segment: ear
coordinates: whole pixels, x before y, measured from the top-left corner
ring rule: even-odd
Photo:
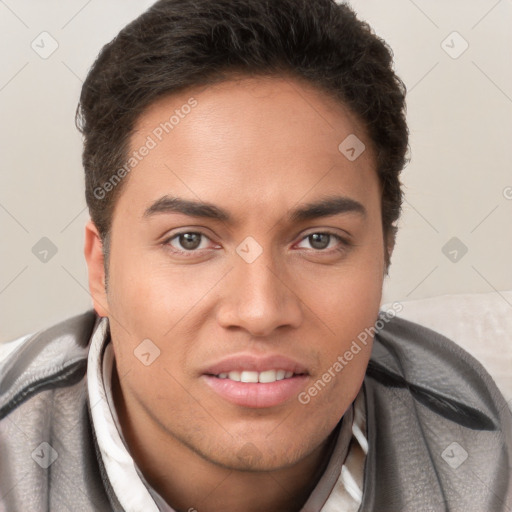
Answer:
[[[90,220],[86,225],[85,230],[85,234],[84,255],[88,266],[89,288],[93,301],[94,308],[101,317],[109,316],[107,296],[105,286],[105,277],[104,266],[103,247],[100,235],[94,223]]]

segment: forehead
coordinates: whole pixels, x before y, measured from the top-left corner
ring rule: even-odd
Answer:
[[[294,135],[303,134],[296,144],[307,141],[307,146],[313,148],[318,139],[327,134],[332,134],[336,137],[356,132],[363,138],[367,138],[365,126],[342,102],[303,79],[283,76],[260,76],[250,77],[242,76],[207,86],[198,86],[165,96],[152,103],[138,118],[131,139],[132,147],[136,147],[142,136],[150,132],[159,142],[169,134],[178,135],[184,131],[183,125],[192,125],[198,139],[213,127],[218,135],[217,142],[228,142],[221,135],[232,133],[236,127],[243,128],[236,134],[239,139],[253,137],[271,139],[276,144],[290,142],[287,131]],[[280,131],[284,127],[288,128],[286,132]]]
[[[129,174],[122,197],[141,212],[152,202],[166,194],[229,204],[241,211],[250,203],[252,210],[264,213],[270,205],[280,204],[287,207],[316,195],[335,192],[360,199],[379,186],[370,141],[362,124],[347,108],[310,84],[284,77],[248,77],[222,82],[206,88],[194,88],[164,97],[155,102],[139,117],[130,140],[130,154],[139,153],[139,159]],[[348,159],[342,144],[346,141],[358,143],[357,152],[365,148],[356,159]]]

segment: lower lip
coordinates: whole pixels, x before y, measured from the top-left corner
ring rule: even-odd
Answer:
[[[204,378],[206,382],[219,396],[236,405],[245,407],[256,408],[265,408],[277,406],[298,395],[304,387],[307,375],[300,375],[270,383],[246,383],[205,375]]]

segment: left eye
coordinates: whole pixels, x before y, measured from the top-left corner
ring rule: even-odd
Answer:
[[[330,243],[334,239],[335,241],[344,243],[344,240],[340,236],[333,233],[323,232],[319,232],[317,233],[312,233],[303,238],[301,242],[308,240],[312,247],[317,250],[323,250],[331,248]]]

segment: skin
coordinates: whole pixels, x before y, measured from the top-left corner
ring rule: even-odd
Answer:
[[[382,229],[380,187],[370,142],[361,123],[340,104],[312,86],[290,77],[254,78],[241,77],[203,89],[193,89],[159,99],[141,115],[131,139],[131,149],[141,148],[151,131],[194,96],[198,103],[127,176],[112,220],[109,285],[106,293],[101,240],[92,221],[86,225],[85,251],[94,306],[99,315],[109,317],[115,358],[113,385],[114,399],[130,451],[150,484],[177,510],[220,511],[299,511],[315,484],[326,457],[329,437],[361,387],[371,350],[371,341],[305,406],[295,396],[279,406],[256,409],[232,404],[213,392],[204,382],[201,370],[230,354],[282,354],[301,362],[307,369],[304,391],[317,381],[350,346],[359,333],[376,322],[381,299],[386,246]],[[230,213],[234,223],[170,212],[144,217],[145,210],[164,194],[212,203]],[[365,216],[353,211],[291,223],[287,216],[291,209],[333,195],[345,196],[362,204]],[[356,134],[367,149],[352,163],[337,148],[349,134]],[[147,337],[160,349],[160,356],[147,367],[134,356],[134,349]],[[235,250],[248,235],[256,240],[264,252],[249,264]],[[172,250],[188,250],[175,233],[204,233],[187,257]],[[307,236],[328,231],[347,239],[349,246],[331,236],[321,249]]]

